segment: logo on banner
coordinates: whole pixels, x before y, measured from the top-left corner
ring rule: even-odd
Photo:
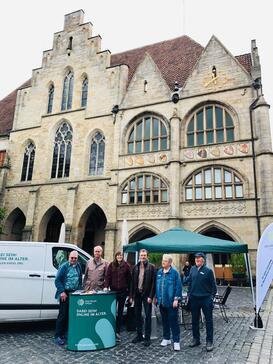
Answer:
[[[83,306],[84,304],[84,299],[79,299],[77,302],[77,303],[79,306]]]

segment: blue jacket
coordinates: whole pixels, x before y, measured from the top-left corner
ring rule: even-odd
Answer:
[[[175,268],[171,267],[167,273],[164,273],[162,268],[157,272],[156,281],[156,294],[157,302],[165,307],[172,307],[174,299],[180,300],[182,295],[182,286],[181,282],[180,275]]]
[[[213,272],[211,269],[204,265],[199,269],[195,266],[192,267],[190,273],[188,280],[189,290],[188,288],[189,295],[190,297],[194,296],[195,297],[210,297],[208,296],[214,297],[217,291],[217,289]]]
[[[59,299],[61,293],[65,291],[65,284],[68,270],[69,266],[69,262],[67,261],[61,265],[57,273],[55,280],[55,285],[57,289],[55,296],[56,299]],[[76,265],[76,269],[79,276],[79,285],[78,285],[77,289],[82,289],[82,271],[81,266],[78,262]]]

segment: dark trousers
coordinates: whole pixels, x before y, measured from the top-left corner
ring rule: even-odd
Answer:
[[[170,331],[172,331],[172,335],[173,339],[174,342],[179,343],[180,341],[180,330],[178,320],[178,308],[168,307],[164,307],[160,304],[160,311],[162,319],[163,331],[163,339],[170,340]]]
[[[143,304],[145,315],[145,339],[149,340],[151,335],[151,321],[152,303],[148,304],[147,299],[148,297],[139,293],[136,293],[135,298],[134,304],[135,306],[135,312],[136,320],[137,334],[138,336],[142,336],[142,325],[143,327],[142,318],[142,304]]]
[[[206,325],[206,341],[209,342],[213,343],[213,314],[212,316],[213,308],[213,301],[211,297],[212,296],[207,297],[203,297],[191,296],[190,299],[190,304],[192,316],[192,328],[193,338],[198,341],[200,341],[199,320],[200,320],[201,308],[205,317]]]
[[[69,295],[64,302],[60,300],[59,308],[59,312],[56,323],[56,330],[55,337],[59,337],[63,338],[66,334],[67,336],[68,324],[69,304]]]
[[[117,292],[116,297],[117,307],[117,311],[116,328],[116,333],[118,333],[119,335],[120,332],[122,321],[123,314],[125,302],[127,297],[127,292],[125,291],[119,291],[121,292]]]

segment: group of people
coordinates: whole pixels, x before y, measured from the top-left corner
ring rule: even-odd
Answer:
[[[60,300],[59,313],[56,323],[55,343],[60,346],[65,344],[68,325],[69,293],[82,288],[85,292],[91,293],[101,290],[110,290],[116,292],[117,311],[116,330],[116,340],[121,341],[120,333],[124,308],[127,297],[130,305],[134,308],[136,323],[136,335],[131,342],[135,344],[141,342],[147,347],[151,344],[151,328],[152,302],[158,305],[162,319],[163,337],[160,346],[167,346],[171,344],[171,333],[175,352],[180,350],[180,328],[178,318],[178,311],[182,296],[182,281],[179,273],[173,266],[173,260],[171,255],[165,253],[162,258],[162,267],[158,270],[149,262],[148,253],[145,249],[139,251],[139,261],[132,269],[124,259],[122,252],[116,252],[114,260],[110,264],[102,258],[103,250],[101,246],[95,246],[94,251],[94,256],[87,262],[83,282],[81,266],[78,262],[78,252],[72,251],[69,255],[69,260],[61,265],[56,275],[55,284],[57,289],[55,297]],[[205,255],[199,252],[195,256],[195,265],[184,272],[188,286],[188,297],[192,315],[192,327],[193,339],[189,347],[200,345],[199,323],[201,308],[205,316],[207,337],[206,342],[207,351],[213,350],[213,320],[212,316],[213,306],[213,299],[216,293],[216,285],[213,273],[205,264]],[[142,307],[144,308],[145,321],[144,338],[143,332]]]

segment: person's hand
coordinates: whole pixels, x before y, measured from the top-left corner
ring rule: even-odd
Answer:
[[[106,287],[102,290],[104,291],[108,291],[108,288]]]
[[[131,298],[129,298],[129,303],[132,304],[133,303],[133,299]]]
[[[173,303],[173,308],[177,308],[178,306],[178,300],[174,300]]]
[[[60,298],[62,302],[65,302],[67,298],[67,294],[64,292],[63,291],[60,295]]]
[[[156,297],[154,299],[154,304],[157,305],[158,303],[158,301]]]
[[[148,297],[147,300],[147,301],[150,305],[152,302],[152,298]]]

